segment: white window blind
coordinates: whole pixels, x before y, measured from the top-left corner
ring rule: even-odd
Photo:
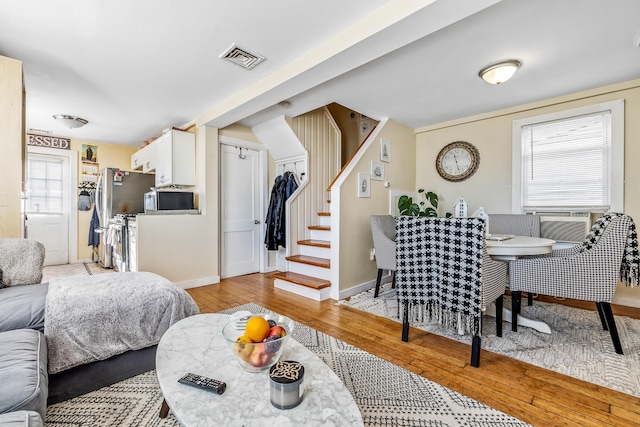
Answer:
[[[611,204],[611,111],[607,110],[595,113],[526,125],[521,127],[522,147],[521,155],[522,191],[522,210],[527,211],[607,211]]]

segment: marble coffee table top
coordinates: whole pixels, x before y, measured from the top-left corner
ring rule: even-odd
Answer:
[[[305,392],[303,402],[295,408],[286,410],[277,409],[270,404],[268,370],[261,373],[248,373],[242,369],[222,335],[221,330],[231,316],[220,314],[201,314],[183,319],[172,326],[163,336],[158,346],[156,358],[156,371],[162,392],[173,414],[184,425],[189,427],[206,426],[363,426],[360,412],[352,396],[338,377],[325,363],[300,343],[290,337],[280,360],[297,360],[305,366],[304,384]],[[226,392],[222,395],[177,383],[178,379],[189,372],[224,381],[227,385]]]

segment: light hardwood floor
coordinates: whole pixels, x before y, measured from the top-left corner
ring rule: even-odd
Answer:
[[[334,300],[317,302],[274,288],[272,274],[253,274],[223,280],[218,284],[194,288],[188,290],[204,313],[217,311],[252,302],[289,317],[403,367],[424,377],[455,390],[522,420],[538,426],[640,426],[640,399],[483,350],[480,369],[469,366],[470,346],[413,328],[410,331],[409,342],[404,343],[400,340],[401,330],[399,323],[337,304]],[[640,310],[623,307],[614,307],[614,314],[640,318]],[[567,301],[563,303],[589,309],[596,305]]]

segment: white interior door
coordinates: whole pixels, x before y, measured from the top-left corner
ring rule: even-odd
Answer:
[[[30,152],[27,158],[26,211],[26,237],[39,241],[44,244],[46,252],[45,265],[69,264],[69,240],[70,196],[69,188],[70,174],[69,157],[34,153]]]
[[[261,202],[259,152],[254,150],[221,144],[221,219],[222,223],[221,244],[221,278],[231,277],[258,272],[260,268],[261,234],[261,220],[260,200]]]

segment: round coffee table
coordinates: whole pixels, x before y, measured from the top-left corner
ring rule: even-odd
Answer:
[[[165,401],[176,418],[185,426],[265,426],[306,425],[363,426],[362,416],[352,396],[338,377],[325,363],[305,347],[293,339],[289,339],[280,360],[296,360],[305,366],[304,384],[305,392],[303,402],[293,409],[279,410],[270,404],[268,370],[261,373],[248,373],[241,368],[221,334],[222,329],[231,316],[219,314],[200,314],[183,319],[171,326],[163,336],[158,345],[156,359],[156,372]],[[223,395],[177,383],[178,379],[189,372],[223,381],[228,385]]]

